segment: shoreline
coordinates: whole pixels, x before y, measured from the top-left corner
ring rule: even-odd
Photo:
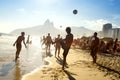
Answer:
[[[27,74],[22,77],[22,80],[47,80],[45,79],[54,80],[97,80],[95,79],[100,80],[112,80],[111,78],[111,74],[109,75],[105,75],[109,72],[105,71],[99,70],[99,66],[96,66],[98,65],[92,63],[91,59],[88,55],[87,52],[80,50],[70,50],[70,51],[67,57],[68,67],[69,68],[65,68],[64,72],[62,69],[62,55],[61,53],[60,58],[55,58],[54,54],[53,56],[46,59],[49,63],[50,61],[49,65],[45,66],[44,66],[40,69],[38,69],[32,73],[31,74]],[[112,78],[114,78],[113,76]]]
[[[42,68],[48,67],[53,64],[52,63],[49,59],[52,57],[46,56],[48,57],[44,58],[44,65],[41,66],[28,73],[24,75],[23,75],[21,80],[24,80],[24,78],[26,75],[30,75],[33,74],[38,71],[44,69]]]

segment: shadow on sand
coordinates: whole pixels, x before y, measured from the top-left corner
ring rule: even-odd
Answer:
[[[77,80],[71,75],[78,75],[73,73],[72,73],[66,70],[64,70],[65,74],[68,76],[69,80]]]
[[[61,57],[56,57],[57,60],[55,61],[61,65],[63,64],[63,59],[62,61]]]

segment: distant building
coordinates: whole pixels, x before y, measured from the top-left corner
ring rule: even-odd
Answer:
[[[103,34],[103,37],[107,37],[115,39],[118,38],[119,41],[120,39],[120,28],[112,28],[112,24],[108,23],[106,24],[104,24],[103,27],[103,32],[102,30]]]
[[[120,39],[120,28],[113,28],[112,31],[113,36],[111,37],[114,39],[118,38],[119,41]]]
[[[110,33],[112,29],[112,24],[108,23],[106,24],[104,24],[103,27],[103,36],[106,37],[110,37]]]

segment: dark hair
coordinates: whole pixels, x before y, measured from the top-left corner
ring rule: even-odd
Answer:
[[[97,35],[97,32],[95,32],[94,35]]]
[[[50,33],[47,34],[50,35]]]
[[[66,30],[67,33],[70,33],[71,32],[71,28],[69,27],[67,27]]]
[[[26,34],[24,33],[26,32],[21,32],[22,35]]]

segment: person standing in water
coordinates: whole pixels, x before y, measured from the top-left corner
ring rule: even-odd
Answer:
[[[61,45],[60,44],[60,38],[61,40],[59,33],[57,38],[55,38],[55,43],[54,41],[55,45],[55,58],[58,50],[58,57],[59,57]]]
[[[96,63],[97,57],[97,53],[99,46],[99,38],[97,36],[97,32],[95,32],[93,38],[92,37],[91,47],[91,51],[90,55],[92,56],[93,62],[94,63]]]
[[[27,38],[26,44],[29,44],[30,42],[30,38],[29,40],[30,36],[29,34]]]
[[[46,42],[45,40],[46,46],[46,53],[50,52],[51,45],[52,43],[52,39],[50,34],[49,32],[47,37],[46,38]]]
[[[64,51],[63,52],[63,63],[62,68],[64,71],[64,67],[66,64],[66,58],[68,54],[70,48],[73,41],[73,34],[71,32],[71,28],[69,27],[66,28],[66,34],[67,32],[66,38],[61,40],[60,43]]]
[[[16,44],[16,50],[15,61],[18,61],[16,60],[20,57],[19,56],[22,46],[21,42],[23,41],[24,44],[27,49],[27,47],[25,43],[25,36],[24,38],[25,33],[23,32],[21,32],[21,36],[19,36],[13,45],[14,47]]]

